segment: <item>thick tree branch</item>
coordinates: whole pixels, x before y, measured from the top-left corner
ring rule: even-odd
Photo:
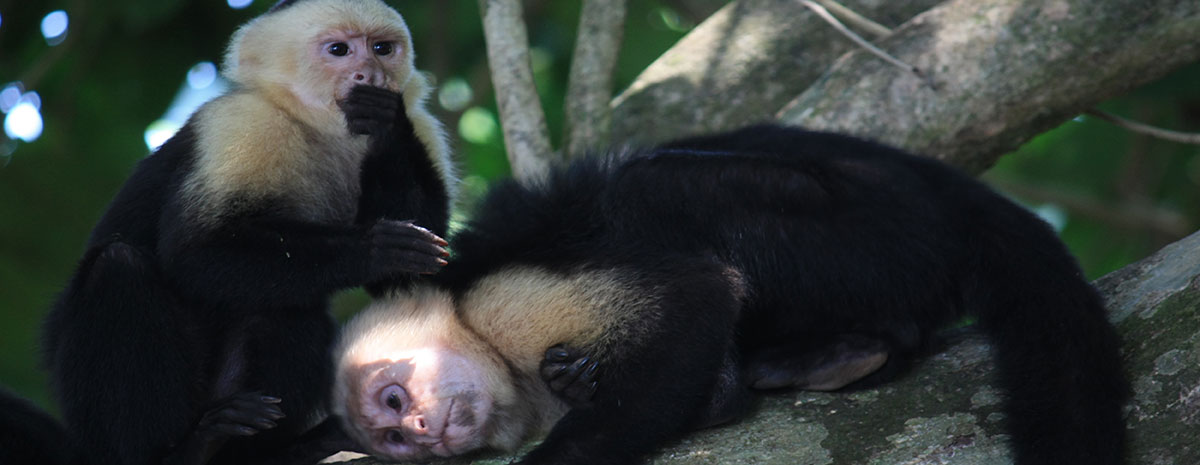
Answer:
[[[542,177],[548,170],[551,147],[545,117],[533,79],[527,34],[520,0],[479,0],[485,35],[489,65],[503,129],[506,149],[514,178],[523,183],[532,182]]]
[[[740,0],[727,5],[697,27],[645,70],[632,85],[614,100],[612,141],[653,143],[693,134],[733,128],[752,122],[771,120],[783,105],[810,86],[837,58],[856,47],[796,0]],[[861,14],[893,27],[937,4],[942,0],[874,1],[869,0],[848,0],[841,3]]]
[[[613,93],[613,76],[622,39],[626,9],[626,0],[584,0],[568,84],[565,109],[567,132],[564,148],[568,158],[578,157],[590,149],[601,148],[608,146],[611,116],[610,103]]]
[[[1059,0],[1040,2],[1017,0],[952,0],[912,19],[879,44],[891,53],[927,72],[935,86],[862,52],[853,52],[839,60],[830,71],[780,113],[780,119],[790,124],[861,135],[939,158],[977,173],[991,166],[998,157],[1033,137],[1106,99],[1163,76],[1171,70],[1200,59],[1200,5],[1191,0]]]

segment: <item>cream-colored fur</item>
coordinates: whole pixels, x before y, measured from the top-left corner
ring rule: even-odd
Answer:
[[[235,84],[235,91],[203,106],[196,115],[198,155],[194,172],[185,182],[186,193],[199,218],[211,218],[234,198],[253,200],[265,197],[278,197],[293,200],[290,206],[309,219],[343,221],[353,216],[356,206],[350,202],[358,197],[358,170],[367,147],[367,136],[350,134],[337,101],[335,85],[341,77],[327,75],[310,57],[322,47],[322,38],[332,31],[359,31],[370,37],[393,41],[404,62],[390,79],[404,96],[408,116],[453,199],[457,183],[442,127],[424,105],[430,90],[426,77],[413,68],[412,43],[406,24],[398,13],[379,0],[307,0],[250,21],[235,33],[225,58],[225,76]],[[339,204],[329,204],[330,199],[339,199]]]
[[[628,332],[649,325],[656,316],[652,309],[657,306],[652,293],[638,288],[633,281],[616,270],[582,271],[561,275],[535,267],[513,266],[491,274],[478,282],[462,295],[459,303],[460,313],[465,323],[504,354],[518,370],[535,375],[546,349],[559,343],[597,351],[611,350],[611,340],[636,340],[638,336]],[[628,323],[635,318],[642,323],[635,325]]]
[[[546,433],[567,411],[567,406],[548,389],[538,370],[547,348],[563,343],[596,354],[613,351],[617,342],[627,343],[649,335],[636,333],[655,325],[657,302],[653,290],[637,288],[629,272],[620,270],[582,271],[562,275],[534,267],[512,266],[483,278],[454,301],[447,291],[425,286],[379,299],[344,327],[338,353],[334,412],[347,419],[347,406],[356,402],[356,369],[389,359],[389,355],[421,348],[452,348],[479,361],[480,374],[496,400],[487,441],[494,448],[511,451],[527,440]]]

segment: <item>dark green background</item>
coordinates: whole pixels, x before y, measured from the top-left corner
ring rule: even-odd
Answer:
[[[148,153],[142,137],[146,126],[163,115],[182,83],[188,69],[201,60],[219,63],[228,37],[237,26],[270,6],[261,0],[244,10],[233,10],[220,1],[142,0],[109,3],[92,0],[38,2],[0,0],[0,85],[18,80],[41,95],[45,128],[40,140],[26,144],[0,139],[0,384],[49,407],[44,374],[37,365],[39,321],[71,272],[90,229],[135,163]],[[1092,278],[1143,256],[1200,226],[1200,148],[1140,137],[1098,120],[1083,118],[1038,137],[984,176],[987,180],[1023,193],[1030,205],[1061,204],[1069,219],[1062,235]],[[413,29],[419,67],[432,72],[442,83],[457,77],[472,85],[474,114],[495,114],[476,0],[392,1]],[[542,0],[526,2],[531,41],[537,52],[536,77],[556,146],[562,130],[562,104],[579,9],[578,1]],[[617,79],[618,89],[628,84],[642,69],[686,33],[687,29],[723,3],[715,0],[665,1],[631,1]],[[1104,109],[1155,125],[1200,132],[1200,65],[1192,65],[1163,80],[1101,105]],[[465,198],[479,194],[488,180],[505,175],[508,169],[498,131],[469,143],[458,135],[461,110],[448,111],[433,103],[438,116],[446,123],[465,177]],[[39,34],[41,17],[59,8],[68,11],[71,22],[66,42],[51,48]],[[356,292],[338,297],[339,317],[353,312],[364,299]],[[1167,220],[1162,227],[1151,221],[1129,221],[1143,213]]]

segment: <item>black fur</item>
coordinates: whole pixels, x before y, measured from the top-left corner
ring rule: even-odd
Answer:
[[[6,390],[0,389],[0,426],[0,464],[53,464],[72,463],[71,449],[62,446],[62,440],[66,435],[65,430],[56,420],[27,401]]]
[[[1128,392],[1118,356],[1118,340],[1098,296],[1054,233],[1038,218],[974,180],[938,162],[847,136],[759,125],[730,133],[682,140],[649,151],[585,161],[553,173],[545,184],[530,188],[509,181],[492,189],[468,228],[455,237],[453,263],[436,279],[460,292],[484,276],[512,264],[535,266],[566,275],[589,269],[612,269],[635,278],[638,291],[655,295],[661,304],[636,324],[653,336],[584,349],[600,366],[594,395],[568,396],[575,406],[522,464],[617,464],[635,461],[667,439],[693,427],[722,422],[744,412],[751,383],[778,384],[765,376],[808,376],[815,365],[835,365],[886,352],[887,364],[857,383],[870,384],[893,375],[931,343],[935,332],[971,313],[992,338],[1017,465],[1123,464],[1124,429],[1120,411]],[[572,357],[547,353],[548,364]]]
[[[96,464],[204,463],[211,456],[211,463],[263,463],[273,456],[295,460],[297,438],[324,418],[332,372],[330,349],[336,329],[327,312],[329,297],[337,290],[370,283],[375,290],[412,279],[413,273],[435,271],[441,250],[430,233],[401,220],[412,220],[440,235],[446,232],[448,217],[447,189],[404,114],[399,95],[356,91],[345,105],[347,112],[391,99],[392,114],[373,116],[372,148],[361,168],[362,192],[355,221],[344,224],[320,223],[296,217],[295,201],[284,198],[240,200],[222,210],[211,227],[185,213],[181,187],[197,156],[196,127],[194,120],[151,156],[141,162],[94,229],[76,273],[59,298],[45,325],[45,357],[74,445]],[[314,429],[336,434],[337,427]],[[305,438],[304,444],[318,444],[317,438]]]

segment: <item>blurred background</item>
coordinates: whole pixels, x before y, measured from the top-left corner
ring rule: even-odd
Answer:
[[[36,346],[42,317],[72,271],[91,228],[135,164],[174,133],[198,105],[228,88],[218,73],[224,48],[235,27],[266,10],[273,0],[124,0],[116,3],[93,0],[0,0],[0,174],[0,384],[52,410]],[[984,175],[985,180],[1030,206],[1057,228],[1092,279],[1144,256],[1200,227],[1200,148],[1143,137],[1083,115],[1031,141]],[[436,76],[438,88],[429,105],[447,127],[464,180],[464,202],[469,203],[493,180],[508,173],[485,56],[477,0],[389,0],[405,17],[414,35],[418,67]],[[562,132],[563,99],[579,11],[577,1],[531,0],[525,2],[536,79],[556,147]],[[631,1],[616,79],[618,91],[694,26],[726,2],[716,0]],[[1183,131],[1200,132],[1200,63],[1104,104],[1101,109],[1147,123]],[[365,301],[361,293],[351,291],[337,298],[336,313],[344,319]]]

